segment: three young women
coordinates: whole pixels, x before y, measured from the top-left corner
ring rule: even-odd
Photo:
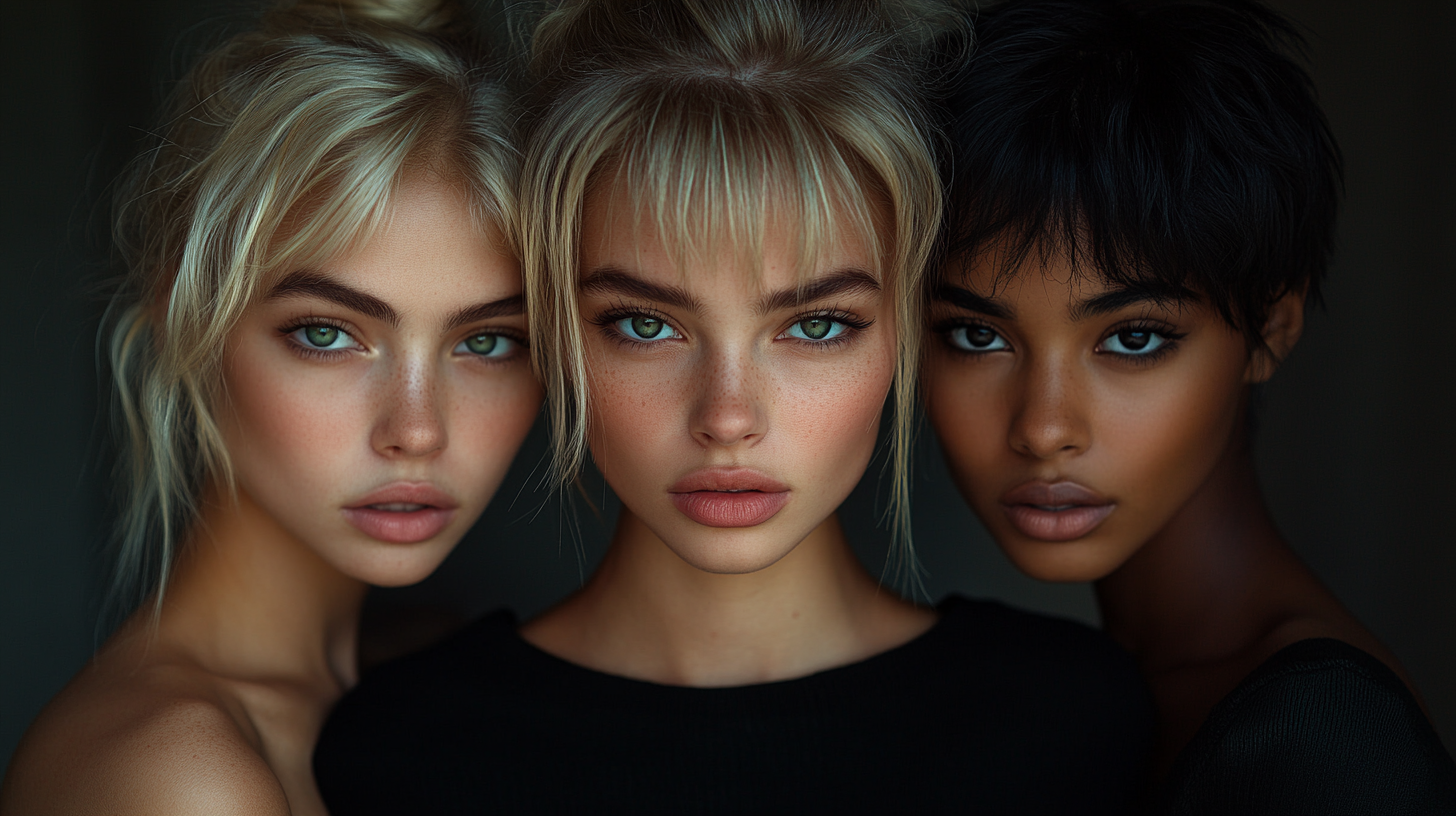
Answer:
[[[920,95],[925,9],[893,2],[575,0],[561,4],[538,25],[532,47],[538,94],[521,187],[533,347],[551,399],[560,479],[569,483],[588,452],[622,504],[616,530],[600,567],[580,591],[524,626],[499,612],[436,648],[376,670],[340,703],[321,738],[314,767],[334,815],[410,812],[884,812],[908,810],[1123,812],[1136,797],[1150,726],[1145,693],[1125,655],[1088,628],[955,597],[932,610],[900,599],[855,560],[835,512],[871,464],[882,409],[892,409],[892,509],[902,515],[920,331],[920,281],[939,219],[939,192]]]
[[[455,12],[434,2],[290,3],[269,11],[257,30],[233,37],[204,57],[177,88],[158,138],[121,192],[118,236],[128,266],[110,351],[127,435],[119,589],[142,603],[35,722],[11,762],[0,804],[6,814],[87,813],[325,814],[309,765],[314,742],[329,707],[356,679],[356,630],[365,586],[413,583],[434,570],[486,506],[538,411],[541,393],[529,363],[521,277],[514,250],[516,153],[504,94],[465,45],[449,36]]]

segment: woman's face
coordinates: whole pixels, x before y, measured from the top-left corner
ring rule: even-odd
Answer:
[[[249,307],[231,337],[224,357],[223,393],[217,413],[244,506],[255,508],[344,574],[377,585],[401,585],[421,580],[436,567],[482,513],[539,411],[540,391],[527,359],[519,264],[479,232],[457,188],[423,172],[406,178],[387,224],[354,255],[284,275],[259,302]]]
[[[631,200],[618,188],[590,195],[584,213],[578,294],[587,352],[591,450],[597,465],[623,504],[677,555],[696,568],[715,573],[748,573],[773,565],[831,516],[861,478],[873,453],[879,417],[893,378],[896,356],[894,305],[874,273],[877,265],[861,237],[845,230],[803,280],[796,269],[795,235],[778,220],[767,230],[760,274],[729,251],[714,261],[677,266],[651,228],[651,218],[634,225]]]
[[[1199,489],[1232,442],[1255,365],[1243,337],[1198,298],[1157,298],[1153,292],[1116,288],[1092,274],[1074,278],[1066,260],[1056,255],[1043,267],[1034,251],[1015,278],[995,284],[1000,258],[993,254],[969,265],[950,265],[945,284],[933,293],[928,374],[928,409],[957,486],[1011,560],[1024,572],[1047,581],[1096,580],[1115,570],[1172,519]]]

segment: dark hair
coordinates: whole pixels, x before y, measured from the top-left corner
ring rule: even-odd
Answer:
[[[1310,302],[1316,302],[1333,246],[1333,229],[1342,188],[1342,159],[1307,74],[1295,60],[1304,54],[1304,40],[1287,20],[1251,0],[1012,0],[979,15],[974,56],[955,70],[945,98],[951,146],[944,166],[949,202],[945,252],[972,257],[1000,239],[1009,240],[1002,277],[1012,276],[1031,251],[1067,253],[1074,270],[1093,269],[1114,284],[1136,284],[1170,296],[1196,294],[1257,346],[1268,308],[1283,293],[1307,287]]]

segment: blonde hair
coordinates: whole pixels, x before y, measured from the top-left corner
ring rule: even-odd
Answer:
[[[955,19],[932,6],[897,2],[813,2],[809,0],[567,0],[538,23],[532,45],[532,71],[540,96],[522,169],[522,250],[535,361],[549,394],[558,485],[574,479],[585,459],[588,417],[583,337],[577,305],[578,247],[585,199],[606,184],[622,183],[633,199],[635,217],[650,216],[670,255],[711,258],[719,247],[734,247],[745,261],[760,260],[768,207],[778,207],[799,226],[800,273],[811,267],[842,216],[870,242],[886,292],[895,302],[899,350],[893,391],[892,492],[890,503],[902,575],[912,571],[908,480],[921,328],[920,283],[941,218],[939,183],[919,94],[919,56],[943,21]]]
[[[337,257],[362,244],[387,217],[394,192],[405,172],[420,169],[442,174],[465,191],[482,234],[501,235],[514,247],[516,155],[503,90],[482,73],[486,67],[470,43],[452,36],[462,18],[440,0],[354,0],[287,3],[268,12],[257,30],[233,37],[204,56],[173,92],[154,148],[138,158],[119,191],[115,238],[127,274],[113,303],[110,347],[117,411],[127,443],[121,452],[122,506],[111,603],[123,613],[154,592],[160,601],[178,545],[196,520],[199,493],[208,482],[232,489],[232,467],[213,415],[224,343],[244,310],[280,272]]]

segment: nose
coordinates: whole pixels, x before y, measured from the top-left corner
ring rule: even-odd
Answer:
[[[767,427],[761,394],[766,385],[762,373],[754,363],[749,352],[737,353],[726,351],[707,359],[696,377],[698,381],[697,394],[690,418],[692,436],[702,445],[729,446],[754,442],[762,437]]]
[[[1090,443],[1090,429],[1082,403],[1083,395],[1073,372],[1053,361],[1038,361],[1024,371],[1009,431],[1009,443],[1014,450],[1023,455],[1043,459],[1084,452]]]
[[[425,359],[404,361],[392,374],[374,430],[372,444],[377,453],[390,458],[414,458],[430,456],[446,446],[446,431],[442,408],[442,395],[437,393],[442,387],[439,376]]]

